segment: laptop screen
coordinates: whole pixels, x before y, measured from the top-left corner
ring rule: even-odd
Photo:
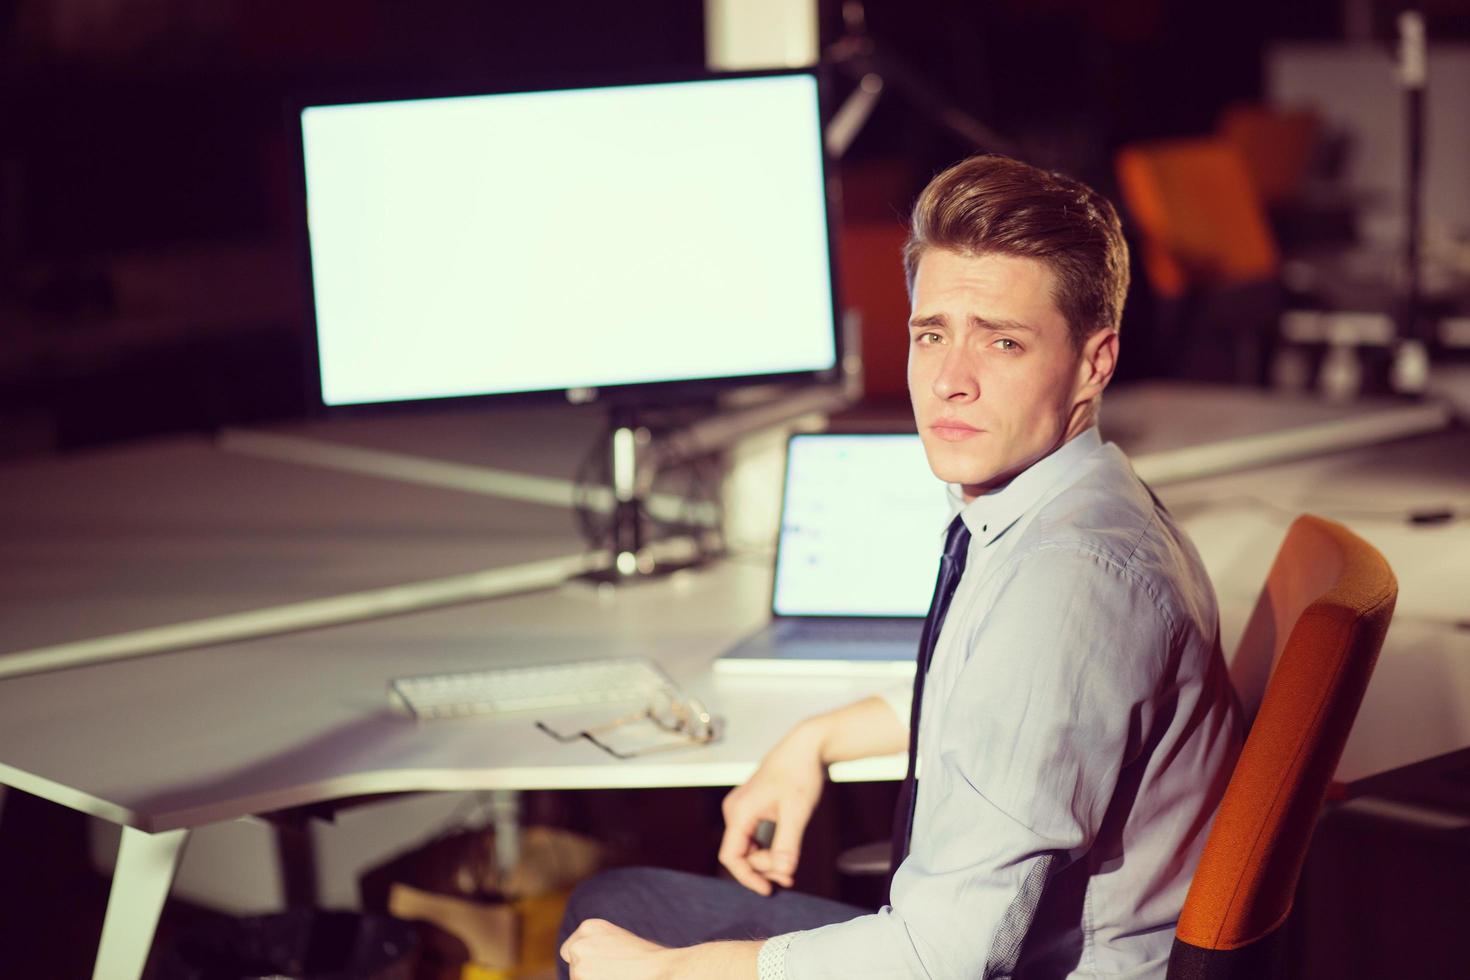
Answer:
[[[797,434],[790,439],[776,563],[773,611],[778,615],[924,617],[932,594],[945,527],[952,517],[946,488],[931,472],[917,434]]]

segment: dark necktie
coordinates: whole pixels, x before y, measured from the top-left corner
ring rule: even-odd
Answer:
[[[949,527],[933,597],[923,627],[918,650],[911,706],[907,771],[898,796],[891,847],[891,871],[895,871],[908,853],[916,800],[916,766],[922,698],[926,677],[946,614],[958,583],[964,571],[971,534],[960,517],[956,516]]]

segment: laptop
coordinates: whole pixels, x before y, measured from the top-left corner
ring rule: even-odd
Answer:
[[[918,434],[870,433],[795,434],[789,439],[769,624],[715,660],[715,669],[722,674],[798,673],[888,677],[912,677],[920,635],[937,574],[943,534],[952,514],[944,485],[930,472]]]

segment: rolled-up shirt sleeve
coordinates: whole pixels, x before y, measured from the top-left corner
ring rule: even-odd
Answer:
[[[1139,753],[1150,726],[1154,692],[1166,667],[1172,628],[1147,584],[1110,559],[1081,549],[1039,549],[1014,558],[998,569],[990,606],[948,649],[964,657],[934,731],[925,722],[920,748],[924,761],[912,850],[893,880],[892,904],[877,913],[794,935],[785,951],[785,975],[792,979],[873,977],[973,978],[1011,975],[1049,881],[1087,852],[1107,814],[1123,768]]]

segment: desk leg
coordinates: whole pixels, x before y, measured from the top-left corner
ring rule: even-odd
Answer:
[[[182,829],[151,834],[124,826],[92,980],[137,980],[142,976],[165,900],[172,885],[189,831]]]
[[[492,790],[491,795],[491,809],[495,838],[496,862],[501,872],[508,873],[518,864],[520,855],[520,793],[516,790]]]

